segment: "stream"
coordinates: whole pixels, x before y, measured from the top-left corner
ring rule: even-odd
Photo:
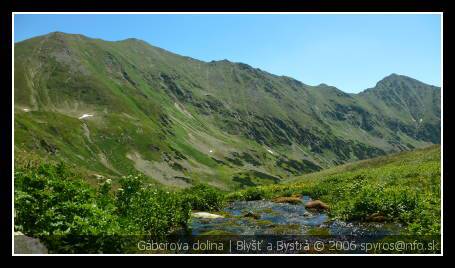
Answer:
[[[304,203],[312,199],[308,196],[304,196],[300,204],[277,203],[270,201],[263,200],[257,201],[236,201],[225,207],[221,213],[225,217],[212,219],[202,218],[192,218],[190,222],[191,235],[202,235],[206,234],[211,235],[341,235],[364,236],[383,236],[399,234],[402,228],[399,224],[394,224],[355,222],[345,222],[337,220],[330,220],[328,215],[322,211],[309,210],[305,208]]]

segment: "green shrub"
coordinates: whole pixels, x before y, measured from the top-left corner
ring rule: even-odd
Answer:
[[[93,238],[89,244],[86,238],[113,234],[118,231],[117,218],[109,211],[103,209],[98,206],[96,191],[78,177],[68,171],[64,165],[61,163],[57,165],[40,165],[33,168],[16,170],[15,175],[15,229],[33,237],[38,237],[46,243],[50,250],[59,249],[65,252],[92,251],[103,250],[103,245]],[[68,243],[73,245],[68,249]],[[75,234],[78,237],[70,237]]]
[[[266,197],[270,195],[260,187],[251,187],[244,190],[238,191],[227,195],[226,199],[230,201],[238,200],[247,201],[252,201],[266,199]]]
[[[182,195],[185,201],[190,205],[191,209],[198,210],[216,211],[221,210],[224,204],[224,193],[221,191],[211,186],[204,184],[198,184],[182,191]]]
[[[51,252],[64,253],[92,253],[105,252],[112,253],[125,252],[126,247],[134,249],[134,241],[145,236],[157,239],[163,239],[168,235],[181,228],[186,228],[190,215],[190,204],[176,192],[168,192],[145,185],[143,176],[128,176],[120,179],[121,188],[114,192],[111,188],[111,183],[109,179],[99,184],[98,188],[92,187],[76,174],[72,172],[62,164],[42,164],[34,166],[17,167],[15,173],[15,230],[30,236],[40,238],[46,245]]]
[[[140,176],[128,176],[120,179],[121,188],[117,190],[116,201],[119,213],[122,217],[122,222],[125,228],[129,228],[134,230],[140,234],[144,234],[157,239],[162,239],[178,229],[185,228],[190,216],[190,207],[186,200],[177,193],[173,192],[169,192],[148,186],[143,185],[143,178]],[[132,228],[133,225],[137,228]]]

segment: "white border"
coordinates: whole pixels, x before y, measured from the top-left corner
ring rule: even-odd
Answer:
[[[443,88],[444,84],[443,75],[443,12],[12,12],[12,54],[11,58],[12,78],[12,169],[12,192],[11,196],[12,204],[11,226],[12,234],[12,255],[15,256],[442,256],[443,254],[443,163]],[[440,79],[441,97],[440,101],[441,111],[441,198],[441,254],[15,254],[14,251],[14,43],[14,18],[16,14],[33,14],[62,15],[77,14],[94,15],[107,14],[124,15],[129,14],[133,15],[150,14],[172,14],[179,15],[188,14],[211,15],[244,15],[259,14],[282,15],[300,15],[304,14],[315,15],[337,15],[341,14],[346,15],[372,15],[377,14],[400,15],[413,14],[440,15],[441,43],[441,68]]]
[[[11,221],[12,227],[11,231],[12,241],[11,240],[12,246],[12,255],[16,255],[14,253],[14,215],[15,211],[14,202],[14,152],[14,87],[14,34],[14,19],[15,15],[16,14],[12,13],[12,38],[11,42],[12,52],[11,59],[12,81],[12,105],[11,109],[12,113],[12,120],[11,124],[12,132],[12,143],[11,147],[12,153],[12,161],[11,165],[12,169],[12,177],[11,181],[12,185],[12,191],[11,195],[12,209]]]
[[[444,27],[443,20],[443,15],[441,12],[440,18],[440,22],[441,28],[440,26],[441,33],[440,31],[441,41],[440,47],[441,53],[441,61],[440,78],[441,96],[440,100],[441,114],[441,134],[440,132],[441,138],[440,137],[441,145],[441,155],[440,157],[441,161],[440,165],[441,177],[441,181],[440,179],[441,185],[440,193],[441,199],[441,251],[441,255],[443,255],[443,185],[444,187],[443,176],[444,172],[443,171],[443,117],[444,113],[443,106],[443,85],[444,87],[443,72],[444,67],[443,63],[444,59],[443,54],[443,25]]]

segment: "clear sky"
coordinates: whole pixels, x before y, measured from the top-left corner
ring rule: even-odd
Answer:
[[[272,14],[224,14],[164,14],[128,15],[122,14],[45,15],[15,14],[14,32],[15,42],[54,31],[76,33],[107,40],[119,40],[129,38],[137,38],[175,53],[206,61],[227,59],[236,62],[242,62],[274,74],[290,76],[310,85],[324,83],[335,86],[346,92],[357,92],[375,85],[377,81],[392,73],[407,75],[429,84],[440,86],[441,62],[441,31],[440,16],[436,14],[337,14]]]

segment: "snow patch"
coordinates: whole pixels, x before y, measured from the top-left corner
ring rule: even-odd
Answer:
[[[84,114],[78,118],[80,119],[84,119],[85,118],[91,117],[94,115],[88,114]]]

